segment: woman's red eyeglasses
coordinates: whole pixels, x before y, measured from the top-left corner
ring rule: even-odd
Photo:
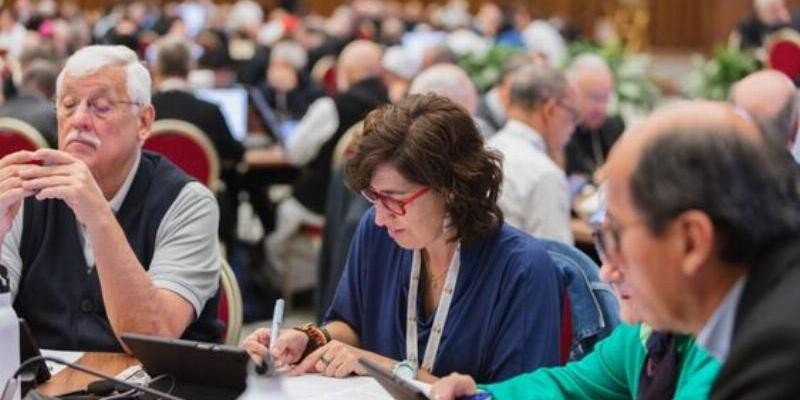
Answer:
[[[361,190],[361,194],[371,203],[375,204],[376,202],[380,202],[385,208],[395,215],[402,216],[406,214],[405,206],[409,205],[415,200],[427,193],[432,188],[426,187],[421,189],[413,193],[408,197],[402,200],[393,198],[389,196],[379,193],[370,187]]]

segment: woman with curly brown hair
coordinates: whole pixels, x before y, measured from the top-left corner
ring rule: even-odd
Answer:
[[[352,242],[347,264],[323,328],[308,325],[281,333],[271,353],[279,362],[296,363],[295,372],[317,371],[333,377],[365,372],[356,361],[361,356],[377,362],[399,375],[429,381],[457,370],[491,383],[542,366],[558,364],[561,284],[557,270],[537,240],[505,224],[496,202],[502,177],[501,155],[485,148],[482,138],[468,113],[447,98],[431,95],[417,95],[371,112],[365,121],[364,134],[346,168],[348,187],[363,194],[375,206],[363,216]],[[269,346],[268,329],[261,329],[245,340],[244,346],[254,355],[264,354]]]

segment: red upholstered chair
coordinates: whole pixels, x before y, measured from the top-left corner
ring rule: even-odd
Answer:
[[[795,82],[800,81],[800,33],[794,30],[788,28],[777,32],[770,36],[766,41],[767,57],[767,63],[769,67],[784,73]]]
[[[31,125],[21,120],[8,117],[0,118],[0,158],[20,150],[28,150],[32,151],[41,148],[45,148],[49,147],[41,134]]]
[[[188,174],[204,184],[214,192],[219,186],[219,159],[215,149],[205,134],[197,126],[184,121],[173,119],[163,119],[154,122],[151,135],[145,140],[144,149],[158,153],[166,157]]]

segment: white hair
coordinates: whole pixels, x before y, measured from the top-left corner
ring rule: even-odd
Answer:
[[[270,53],[270,62],[280,61],[284,61],[290,64],[295,70],[299,71],[306,67],[308,58],[306,50],[299,44],[293,41],[280,41],[274,45]]]
[[[603,57],[597,54],[591,53],[584,53],[575,57],[574,59],[567,69],[565,74],[570,81],[576,80],[581,73],[591,71],[598,71],[607,73],[613,75],[609,65]]]
[[[139,60],[135,52],[124,46],[100,45],[90,45],[82,48],[69,57],[63,69],[58,75],[56,87],[56,93],[58,98],[62,89],[63,80],[65,76],[80,78],[94,73],[107,66],[120,66],[125,68],[126,74],[126,85],[127,93],[131,101],[142,104],[151,104],[151,78],[149,73]]]
[[[476,89],[469,77],[463,69],[453,64],[442,63],[429,67],[417,76],[412,83],[408,93],[413,94],[422,94],[431,92],[448,98],[465,108],[471,115],[475,113],[477,106],[477,101],[478,97]]]

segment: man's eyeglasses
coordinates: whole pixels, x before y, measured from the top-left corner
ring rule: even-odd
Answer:
[[[104,119],[110,116],[118,107],[118,105],[123,104],[141,106],[140,102],[117,100],[113,100],[106,97],[91,98],[86,100],[88,110],[97,118]],[[76,112],[83,100],[76,98],[67,97],[55,103],[57,113],[67,117],[71,116]]]
[[[592,234],[595,247],[602,261],[608,261],[619,254],[621,245],[620,246],[622,232],[626,229],[644,222],[640,220],[623,225],[613,223],[599,224],[595,224]]]
[[[396,199],[386,195],[377,192],[373,189],[369,187],[361,190],[361,194],[371,203],[380,202],[383,206],[393,214],[400,216],[406,215],[406,211],[405,207],[428,192],[432,188],[426,187],[421,189],[413,193],[408,197],[404,199]]]
[[[565,102],[564,99],[560,99],[556,102],[570,114],[571,121],[576,125],[581,122],[581,116],[579,111],[576,107]]]

